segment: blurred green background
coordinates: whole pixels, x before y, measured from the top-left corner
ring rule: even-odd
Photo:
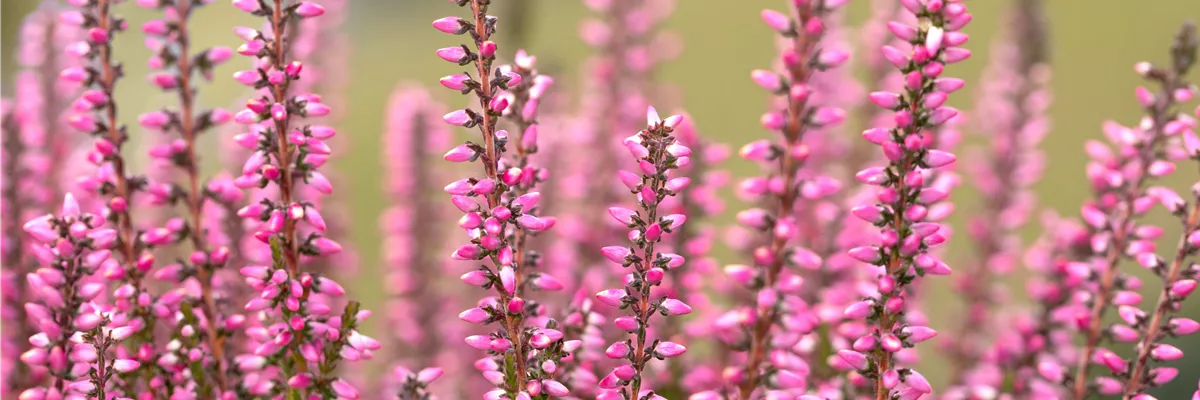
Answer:
[[[1042,146],[1049,155],[1049,167],[1037,189],[1042,205],[1072,216],[1089,193],[1084,176],[1083,140],[1101,138],[1100,125],[1106,118],[1133,125],[1141,114],[1132,92],[1141,79],[1131,71],[1136,61],[1164,62],[1170,41],[1184,19],[1200,19],[1200,4],[1195,0],[1051,0],[1047,5],[1051,27],[1053,76],[1053,130]],[[432,30],[428,21],[462,11],[442,0],[352,0],[345,30],[351,36],[348,107],[340,130],[351,142],[334,165],[349,180],[344,188],[356,226],[352,238],[337,238],[350,243],[362,254],[355,294],[370,306],[380,304],[382,293],[379,262],[380,244],[376,222],[386,202],[381,193],[379,140],[386,98],[397,82],[419,82],[434,88],[437,77],[459,71],[433,56],[434,49],[459,43],[456,38]],[[765,104],[764,93],[747,79],[750,69],[769,67],[775,49],[772,34],[759,22],[759,9],[785,7],[785,0],[680,0],[666,28],[677,31],[684,40],[683,56],[663,67],[658,77],[682,90],[684,104],[706,136],[735,146],[766,135],[756,124]],[[589,13],[577,0],[493,0],[493,11],[501,16],[500,35],[510,31],[505,15],[517,4],[527,8],[523,46],[539,57],[541,65],[561,71],[551,96],[567,96],[575,103],[578,96],[565,91],[579,86],[581,63],[589,52],[576,35],[579,20]],[[129,20],[132,32],[116,37],[117,56],[127,64],[128,77],[118,87],[121,117],[134,128],[137,114],[175,101],[144,82],[148,52],[141,44],[140,25],[155,15],[128,2],[117,9]],[[965,30],[971,34],[972,59],[948,69],[948,74],[968,79],[968,90],[951,101],[960,108],[971,109],[973,83],[986,61],[991,38],[1000,29],[1005,0],[968,1],[976,20]],[[193,15],[194,48],[241,44],[229,29],[235,25],[258,26],[254,19],[220,0]],[[2,92],[11,96],[18,28],[24,15],[37,7],[37,0],[4,0],[0,5],[2,20]],[[201,88],[201,101],[205,106],[228,107],[236,105],[246,91],[227,77],[245,62],[237,59],[219,68],[217,81]],[[1200,375],[1200,344],[1191,343],[1193,357],[1178,363],[1182,373],[1159,399],[1188,399]],[[958,311],[945,279],[931,285],[931,305],[946,305],[929,310],[936,326],[946,326]],[[1196,167],[1183,165],[1170,183],[1183,192],[1197,179]],[[978,202],[968,185],[956,193],[958,221]],[[854,26],[867,15],[868,0],[851,0],[848,22]],[[964,234],[951,243],[951,259],[961,259],[969,248]],[[753,165],[734,159],[727,166],[739,177],[754,173]],[[937,357],[925,357],[929,377],[946,375]],[[1163,214],[1152,217],[1168,227],[1167,240],[1179,229]],[[983,141],[968,130],[964,146],[977,146]],[[461,104],[462,99],[442,89],[434,94]],[[502,53],[509,54],[516,48],[500,36]],[[1193,304],[1184,312],[1195,317],[1200,308]],[[1022,298],[1023,289],[1013,284],[1015,298]],[[733,255],[724,252],[723,261],[733,261]],[[985,120],[987,115],[971,115],[972,119]]]

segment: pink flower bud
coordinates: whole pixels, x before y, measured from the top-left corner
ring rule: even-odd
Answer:
[[[472,120],[465,110],[457,110],[443,116],[443,120],[447,123],[452,125],[465,126]]]
[[[872,103],[882,108],[889,109],[894,109],[900,105],[901,98],[899,94],[888,92],[872,92],[868,97]]]
[[[655,349],[655,353],[660,356],[666,358],[671,358],[682,354],[687,351],[684,346],[674,342],[665,341],[660,343]]]
[[[660,306],[666,311],[668,315],[683,315],[690,314],[692,310],[691,307],[679,300],[669,298],[664,300]]]
[[[118,359],[113,362],[113,368],[119,372],[124,373],[128,373],[137,370],[141,365],[138,361],[127,359]]]
[[[465,162],[474,159],[478,154],[475,150],[471,149],[468,145],[464,144],[456,147],[445,154],[444,159],[451,162]]]
[[[436,54],[444,60],[449,62],[460,63],[467,58],[467,54],[462,47],[448,47],[437,50]]]
[[[1169,291],[1172,296],[1177,299],[1185,299],[1197,288],[1197,280],[1185,279],[1171,284]]]
[[[1200,330],[1200,323],[1194,320],[1187,318],[1174,318],[1169,321],[1168,326],[1171,331],[1175,334],[1181,336],[1189,335],[1199,330]]]
[[[260,8],[260,4],[258,0],[233,0],[232,3],[234,6],[248,13],[252,13],[258,11]]]
[[[873,313],[873,306],[871,302],[867,301],[859,301],[852,304],[846,308],[843,314],[845,318],[854,319],[861,319],[865,318]]]
[[[306,1],[301,3],[295,10],[296,14],[300,15],[302,17],[307,18],[319,16],[325,13],[325,9],[321,6],[315,3]]]
[[[595,298],[604,304],[615,307],[619,307],[623,304],[622,300],[626,295],[625,289],[608,289],[597,293]]]
[[[868,364],[868,361],[866,355],[852,350],[840,350],[837,354],[841,359],[852,367],[857,370],[865,370]]]
[[[470,80],[469,76],[465,74],[455,74],[446,76],[440,79],[440,83],[445,87],[449,89],[456,90],[462,90],[467,87],[466,83]]]
[[[922,393],[932,393],[932,388],[930,384],[923,375],[922,375],[915,370],[910,370],[910,374],[906,377],[905,381],[909,386],[911,388]]]
[[[459,314],[459,318],[467,322],[474,323],[481,323],[485,321],[490,318],[488,312],[480,308],[471,308]]]
[[[881,258],[878,248],[873,246],[863,246],[854,248],[849,251],[850,256],[855,259],[870,264],[874,264],[879,262]]]
[[[783,78],[777,74],[773,72],[765,70],[752,70],[751,76],[755,83],[764,88],[772,92],[778,92],[782,90],[783,86]]]
[[[1151,356],[1157,360],[1166,361],[1170,361],[1177,360],[1183,357],[1184,355],[1183,351],[1173,346],[1166,344],[1158,344],[1151,351]]]
[[[167,34],[169,31],[169,27],[166,21],[159,19],[155,19],[146,22],[142,26],[142,31],[149,35],[157,35],[161,36]]]
[[[432,24],[434,28],[442,32],[452,34],[458,34],[463,27],[460,17],[448,16],[435,20]]]
[[[888,29],[898,38],[903,41],[911,41],[917,37],[917,28],[895,21],[891,21],[887,23]]]
[[[614,325],[618,328],[623,330],[627,332],[633,332],[639,330],[640,324],[635,317],[629,316],[622,316],[614,319]]]
[[[792,31],[792,21],[790,17],[778,11],[767,9],[763,9],[760,15],[763,21],[772,29],[780,33],[788,34]]]
[[[313,244],[319,255],[326,256],[339,253],[342,251],[342,246],[338,243],[330,239],[324,237],[320,237],[313,241]]]
[[[634,219],[638,214],[636,211],[621,207],[610,207],[608,210],[609,215],[613,217],[617,221],[624,225],[634,225]]]
[[[489,40],[482,43],[479,48],[480,56],[486,58],[494,58],[495,54],[497,50],[497,46],[495,42]]]

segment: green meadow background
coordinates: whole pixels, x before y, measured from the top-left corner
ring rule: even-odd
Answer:
[[[1165,62],[1168,44],[1184,19],[1200,19],[1200,3],[1195,0],[1048,0],[1053,78],[1053,130],[1042,146],[1050,157],[1045,177],[1036,187],[1042,206],[1072,216],[1089,193],[1084,176],[1085,157],[1081,146],[1086,139],[1102,139],[1099,126],[1106,119],[1134,125],[1141,114],[1132,92],[1141,79],[1131,71],[1136,61]],[[419,82],[434,88],[438,77],[460,70],[432,55],[434,49],[459,43],[457,38],[434,31],[428,23],[435,18],[463,12],[444,0],[350,0],[349,18],[343,28],[351,36],[348,106],[340,132],[351,139],[334,165],[348,181],[340,189],[354,218],[352,238],[336,238],[351,245],[361,254],[353,294],[378,310],[383,294],[377,221],[386,201],[381,192],[381,152],[378,146],[387,96],[398,82]],[[785,7],[786,0],[677,0],[676,11],[665,28],[678,32],[685,42],[681,57],[665,65],[657,76],[681,90],[684,104],[707,137],[737,145],[767,135],[757,125],[766,97],[748,78],[749,70],[770,66],[774,49],[772,33],[759,22],[759,9]],[[500,14],[501,53],[510,55],[516,42],[538,56],[543,69],[554,68],[559,83],[550,96],[565,96],[576,104],[579,95],[565,92],[566,88],[579,87],[581,64],[590,51],[578,38],[577,25],[588,12],[578,0],[493,0],[493,13]],[[149,53],[141,44],[140,24],[156,15],[127,1],[116,9],[129,20],[131,31],[116,37],[118,58],[126,61],[128,76],[117,88],[122,118],[137,136],[136,116],[141,112],[174,103],[174,99],[150,87],[143,78]],[[948,69],[948,75],[964,77],[971,85],[951,102],[968,110],[993,36],[1002,29],[1001,12],[1011,4],[1008,0],[968,0],[976,20],[967,28],[974,57]],[[192,24],[194,48],[222,45],[235,47],[240,43],[230,30],[235,25],[258,26],[259,22],[229,5],[228,0],[219,0],[195,13]],[[5,0],[1,1],[0,91],[10,97],[18,29],[23,16],[38,6],[37,0]],[[239,57],[218,69],[218,80],[201,88],[201,101],[205,106],[232,107],[246,91],[227,77],[245,62]],[[1189,399],[1200,377],[1200,339],[1180,345],[1190,349],[1190,359],[1173,364],[1182,370],[1175,382],[1157,394],[1161,400]],[[931,279],[929,310],[936,326],[948,326],[960,311],[946,279]],[[958,223],[979,201],[967,184],[955,194]],[[939,384],[949,372],[928,345],[925,374]],[[1197,178],[1195,165],[1183,165],[1170,184],[1184,193]],[[867,15],[869,0],[851,0],[848,23],[856,25]],[[1166,215],[1156,214],[1151,218],[1168,226],[1163,245],[1173,246],[1179,229]],[[964,234],[951,241],[951,260],[962,260],[970,247]],[[515,37],[507,17],[522,8],[527,27]],[[754,174],[755,166],[734,158],[726,166],[738,176]],[[968,130],[963,147],[982,145],[982,139]],[[434,94],[461,106],[464,100],[442,89]],[[1196,300],[1183,312],[1197,319],[1200,309]],[[1011,278],[1015,300],[1024,296],[1016,278]],[[722,252],[722,261],[734,262],[732,253]],[[974,120],[986,120],[987,115],[970,115]],[[1152,302],[1158,294],[1148,294],[1146,302]],[[1156,282],[1148,281],[1147,288],[1156,289]],[[722,220],[731,221],[731,211]]]

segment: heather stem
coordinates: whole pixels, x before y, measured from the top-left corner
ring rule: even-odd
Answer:
[[[495,57],[481,56],[475,62],[479,85],[478,98],[483,121],[479,126],[480,132],[484,140],[484,153],[480,157],[483,164],[486,178],[496,182],[501,182],[498,171],[500,153],[495,141],[497,120],[490,105],[495,94],[490,70]],[[517,375],[512,389],[519,392],[525,388],[527,372],[524,343],[522,336],[524,324],[523,317],[506,311],[504,324],[513,347],[514,361]],[[473,35],[477,49],[482,49],[485,42],[488,42],[493,31],[493,25],[488,22],[487,10],[488,0],[470,0],[475,30]],[[495,190],[485,196],[490,210],[499,207],[502,191]],[[513,296],[520,297],[516,289],[511,295],[498,284],[496,289],[500,296],[500,304],[507,305]],[[515,273],[515,288],[521,288],[521,274]],[[511,246],[503,236],[500,246]],[[516,262],[515,271],[520,271],[521,262]],[[514,257],[524,257],[519,253],[515,253]]]
[[[291,117],[286,118],[274,119],[276,144],[275,155],[277,159],[280,175],[278,182],[280,199],[280,204],[286,207],[292,204],[294,195],[292,161],[294,154],[294,148],[287,142],[288,126]],[[275,0],[270,21],[273,35],[272,60],[276,71],[284,71],[286,67],[286,57],[287,53],[284,40],[286,31],[288,27],[283,15],[284,9],[283,0]],[[299,243],[296,237],[296,223],[294,219],[289,218],[285,221],[282,233],[285,262],[290,276],[299,276]],[[285,80],[281,83],[272,85],[273,101],[277,104],[288,104],[288,88],[291,80]]]
[[[634,367],[637,372],[635,377],[632,381],[632,389],[629,398],[638,398],[642,382],[644,367],[651,357],[647,354],[645,346],[648,333],[649,320],[653,313],[650,303],[652,285],[648,284],[646,273],[652,268],[652,264],[656,258],[655,247],[656,241],[649,241],[643,249],[642,262],[637,264],[637,272],[641,281],[640,294],[636,308],[639,327],[635,334],[637,345],[633,362]],[[643,185],[652,189],[654,193],[661,193],[666,181],[659,176],[643,176]],[[658,221],[658,211],[657,206],[662,199],[657,199],[652,202],[644,202],[642,208],[647,215],[646,221]],[[657,156],[651,155],[650,161],[655,165],[663,165],[665,151],[659,151]]]

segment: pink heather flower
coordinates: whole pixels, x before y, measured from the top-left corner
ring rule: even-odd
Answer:
[[[456,63],[460,63],[467,58],[467,54],[465,50],[460,47],[448,47],[437,50],[436,54],[444,60]]]
[[[1183,357],[1180,350],[1157,342],[1164,336],[1160,333],[1171,307],[1162,306],[1186,298],[1196,284],[1180,275],[1183,250],[1179,250],[1171,263],[1164,263],[1154,254],[1155,246],[1132,235],[1114,235],[1115,230],[1154,232],[1140,227],[1138,219],[1158,200],[1183,220],[1184,234],[1178,246],[1189,246],[1188,236],[1198,228],[1191,217],[1199,212],[1195,198],[1190,205],[1168,190],[1146,187],[1148,180],[1174,172],[1174,165],[1159,156],[1177,144],[1164,146],[1167,125],[1178,118],[1174,96],[1154,96],[1140,87],[1136,95],[1146,111],[1145,122],[1134,129],[1110,123],[1104,126],[1115,152],[1098,143],[1088,146],[1089,154],[1094,160],[1087,173],[1097,197],[1083,207],[1083,217],[1092,227],[1090,239],[1095,256],[1091,260],[1097,270],[1083,277],[1088,285],[1079,285],[1078,292],[1097,300],[1075,320],[1086,344],[1075,358],[1079,366],[1073,378],[1078,382],[1070,388],[1076,397],[1085,395],[1090,380],[1087,364],[1098,361],[1122,380],[1100,391],[1132,398],[1149,390],[1152,380],[1146,377],[1149,359],[1171,360]],[[1112,305],[1118,306],[1118,315],[1138,328],[1141,337],[1135,348],[1138,354],[1129,362],[1103,348],[1104,324],[1100,317]],[[1117,263],[1127,254],[1141,264],[1151,266],[1164,284],[1151,314],[1137,308],[1140,298],[1136,293],[1140,282],[1122,273]],[[1191,65],[1194,55],[1193,49],[1186,56],[1175,46],[1168,74],[1181,77]],[[1160,82],[1164,93],[1172,93],[1187,83],[1169,79]],[[1194,26],[1184,27],[1180,37],[1195,37]],[[1149,201],[1133,200],[1144,197]]]
[[[454,34],[458,34],[463,27],[460,18],[451,16],[446,17],[435,20],[432,25],[436,29],[445,33]]]
[[[324,14],[326,10],[322,6],[312,2],[304,1],[306,2],[301,2],[299,6],[295,10],[296,14],[300,15],[301,17],[308,18],[320,16]]]
[[[630,255],[638,253],[639,263],[634,261],[631,278],[641,290],[609,289],[602,291],[596,295],[597,300],[609,306],[623,306],[625,302],[632,302],[636,306],[627,308],[632,315],[623,315],[614,319],[614,325],[621,330],[631,334],[630,340],[645,342],[646,329],[654,312],[654,308],[644,305],[651,301],[651,288],[662,284],[664,276],[661,269],[653,266],[654,245],[662,239],[663,225],[670,229],[679,228],[686,218],[681,215],[668,215],[660,217],[658,221],[645,221],[641,215],[657,215],[658,202],[642,200],[639,204],[642,210],[636,211],[620,207],[610,207],[608,213],[618,222],[632,229],[631,237],[642,236],[644,240],[636,241],[633,248],[614,246],[601,249],[605,257],[624,266]],[[648,126],[632,138],[626,139],[625,143],[631,150],[631,154],[643,164],[651,164],[650,168],[644,167],[641,180],[646,185],[639,195],[642,199],[668,197],[676,194],[667,190],[665,186],[669,178],[664,177],[677,167],[668,158],[667,147],[674,142],[670,129],[653,108],[647,110]],[[644,365],[622,364],[614,373],[620,381],[613,384],[601,383],[611,389],[629,390],[627,393],[641,393],[641,381],[633,377],[641,376]],[[664,315],[680,315],[690,313],[692,308],[677,299],[667,298],[658,304]],[[684,348],[671,342],[660,355],[664,357],[681,354]],[[634,354],[632,360],[645,359],[649,354]],[[610,348],[610,353],[622,352],[620,346]]]
[[[443,116],[443,120],[450,125],[467,126],[471,119],[465,110],[457,110],[447,114]]]
[[[932,54],[950,50],[943,48],[944,34],[962,27],[950,27],[943,21],[922,28],[924,39],[908,26],[897,23],[888,24],[888,28],[900,39],[911,43],[904,47],[883,46],[883,57],[896,67],[907,70],[911,64],[925,72],[906,73],[904,80],[907,90],[902,94],[881,91],[869,94],[868,100],[878,107],[894,112],[894,127],[889,132],[876,128],[864,132],[863,137],[873,144],[881,146],[889,164],[883,167],[871,167],[858,172],[854,177],[861,183],[880,187],[879,204],[852,207],[852,215],[873,224],[881,224],[884,229],[877,244],[854,247],[847,252],[848,256],[863,263],[882,266],[884,273],[876,284],[880,292],[845,308],[844,317],[852,319],[869,319],[867,331],[857,334],[859,343],[881,332],[907,331],[910,327],[907,322],[891,316],[902,312],[906,307],[904,285],[916,278],[908,271],[940,269],[941,262],[926,254],[930,248],[945,240],[935,222],[922,222],[931,216],[927,207],[938,205],[947,197],[948,187],[937,186],[913,166],[916,161],[931,169],[947,166],[954,161],[954,155],[931,148],[938,145],[936,136],[932,136],[933,143],[922,143],[916,135],[937,135],[958,111],[940,105],[946,101],[943,93],[930,90],[932,80],[940,75],[941,66]],[[907,388],[897,386],[895,367],[904,341],[888,333],[879,338],[879,351],[862,353],[843,350],[838,355],[854,368],[874,374],[877,397],[907,396],[911,393],[927,393],[933,390],[920,374],[912,370],[905,380]],[[912,14],[950,12],[938,4],[923,4],[914,2],[905,6]],[[825,121],[840,121],[844,113],[817,109],[813,119],[818,125]],[[928,339],[936,333],[916,327],[910,334],[913,343]],[[916,204],[903,201],[894,193],[913,193]],[[885,211],[903,215],[904,219],[883,217]],[[924,120],[915,120],[916,112],[930,116]],[[841,55],[829,55],[834,64],[841,59]]]
[[[761,12],[761,18],[770,28],[780,33],[790,33],[792,26],[792,20],[789,16],[774,10],[767,9]]]
[[[469,76],[465,74],[455,74],[446,76],[440,79],[440,83],[448,89],[457,90],[462,90],[466,88],[467,84],[470,80]]]
[[[533,156],[537,151],[536,101],[544,94],[549,81],[537,73],[531,60],[524,56],[521,65],[492,68],[499,45],[489,39],[492,30],[476,29],[473,35],[474,52],[466,45],[439,49],[436,54],[444,60],[475,67],[473,73],[447,76],[440,80],[443,86],[476,97],[483,106],[483,110],[461,109],[441,116],[448,125],[478,129],[479,139],[450,150],[442,158],[452,162],[483,162],[484,176],[458,180],[444,188],[457,208],[465,214],[459,220],[459,227],[467,231],[472,243],[463,245],[452,256],[457,259],[488,259],[478,272],[464,275],[463,282],[495,290],[495,296],[459,316],[471,322],[500,324],[493,337],[502,337],[505,332],[523,331],[533,324],[546,324],[545,308],[527,306],[525,289],[560,290],[563,284],[546,272],[524,271],[530,265],[519,260],[533,260],[529,237],[546,232],[556,225],[557,218],[542,215],[537,205],[540,194],[534,189],[548,174]],[[485,346],[493,354],[481,361],[498,365],[516,360],[517,370],[498,371],[491,367],[483,374],[490,383],[503,387],[512,384],[535,394],[543,390],[569,392],[561,383],[528,379],[557,366],[554,360],[571,356],[560,331],[543,329],[528,338],[495,340]],[[486,14],[487,4],[476,4],[471,7],[472,19],[446,17],[433,22],[434,27],[442,32],[458,34],[493,23]],[[495,128],[497,118],[508,118],[515,134]],[[496,147],[497,140],[509,143],[504,147]],[[484,350],[483,342],[472,345]],[[505,393],[500,389],[488,393]],[[522,82],[535,82],[531,87]]]

